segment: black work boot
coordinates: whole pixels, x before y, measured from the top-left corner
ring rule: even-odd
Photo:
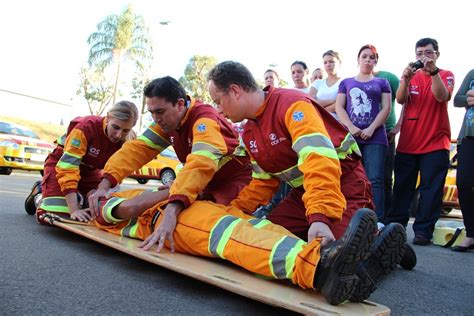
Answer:
[[[353,216],[344,234],[340,239],[321,249],[321,258],[318,265],[315,276],[314,287],[318,289],[330,304],[335,305],[342,303],[350,298],[359,280],[356,274],[360,261],[367,259],[377,227],[377,218],[374,212],[368,209],[360,209]]]
[[[405,244],[405,251],[399,264],[403,269],[407,270],[411,270],[416,266],[417,262],[417,257],[415,252],[412,247],[408,244]]]
[[[385,227],[376,238],[370,250],[370,254],[369,258],[361,263],[358,269],[357,274],[360,280],[349,300],[353,302],[361,302],[368,298],[376,290],[376,284],[382,276],[386,275],[395,269],[400,262],[405,250],[406,238],[405,228],[400,223],[392,223],[385,226]]]
[[[36,211],[35,197],[42,192],[41,187],[41,181],[36,181],[33,186],[30,193],[26,199],[24,204],[25,210],[29,215],[34,215]]]

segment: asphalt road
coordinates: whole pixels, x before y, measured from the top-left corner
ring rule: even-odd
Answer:
[[[24,200],[35,180],[39,179],[39,175],[18,173],[7,176],[0,176],[0,315],[58,314],[77,315],[91,314],[112,315],[138,314],[189,315],[203,314],[218,315],[290,315],[288,311],[265,305],[239,296],[148,263],[57,228],[38,226],[33,217],[26,214],[23,207]],[[473,299],[474,287],[474,253],[455,253],[437,246],[413,246],[418,256],[418,265],[412,272],[399,269],[384,279],[370,299],[387,306],[392,310],[392,315],[474,315]],[[140,185],[124,185],[125,188],[136,187]],[[408,237],[413,238],[411,228]]]

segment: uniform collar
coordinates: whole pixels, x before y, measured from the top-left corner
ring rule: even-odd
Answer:
[[[262,104],[260,106],[255,114],[256,117],[260,116],[264,111],[266,107],[270,96],[275,90],[275,88],[274,87],[269,85],[270,86],[266,86],[263,90],[265,94],[264,100]]]
[[[180,122],[179,127],[180,128],[185,124],[190,114],[190,109],[194,107],[196,104],[196,100],[190,96],[187,96],[186,105],[186,112]]]

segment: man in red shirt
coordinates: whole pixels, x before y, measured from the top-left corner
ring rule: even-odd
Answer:
[[[449,165],[450,127],[447,108],[447,103],[450,99],[454,88],[454,75],[449,71],[440,69],[435,65],[440,54],[437,41],[430,38],[422,38],[416,44],[416,58],[423,63],[422,69],[417,70],[413,63],[405,68],[400,84],[396,94],[397,102],[404,105],[402,111],[399,143],[397,149],[394,168],[395,178],[392,208],[386,213],[385,222],[397,222],[406,226],[409,219],[409,208],[415,192],[418,173],[420,173],[420,183],[419,187],[420,197],[415,221],[413,227],[415,233],[414,244],[423,245],[430,245],[435,223],[439,218],[442,205],[442,196],[445,179]]]

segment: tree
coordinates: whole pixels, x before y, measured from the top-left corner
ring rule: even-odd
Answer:
[[[82,67],[79,75],[80,77],[80,86],[77,91],[77,95],[83,95],[88,104],[90,115],[101,115],[113,97],[113,83],[106,80],[103,69],[99,68],[90,68]]]
[[[218,63],[215,57],[206,56],[194,55],[190,60],[188,64],[185,69],[184,76],[179,79],[179,81],[184,87],[191,95],[191,96],[200,100],[204,102],[211,102],[212,100],[209,95],[207,88],[207,76],[210,70]]]
[[[139,116],[138,129],[138,133],[144,128],[143,124],[144,116],[147,112],[145,110],[145,106],[144,87],[148,84],[150,80],[145,77],[142,73],[137,73],[132,80],[132,89],[130,95],[133,100],[135,100],[135,103],[140,110]]]
[[[143,17],[133,13],[132,6],[128,5],[126,9],[119,15],[110,15],[97,25],[97,31],[91,34],[88,39],[88,44],[90,45],[89,58],[89,65],[94,65],[103,69],[115,62],[115,80],[113,90],[113,102],[115,105],[115,101],[118,91],[118,86],[122,62],[126,61],[131,61],[139,71],[144,72],[150,65],[152,58],[152,46],[149,38],[148,29],[145,25]]]

